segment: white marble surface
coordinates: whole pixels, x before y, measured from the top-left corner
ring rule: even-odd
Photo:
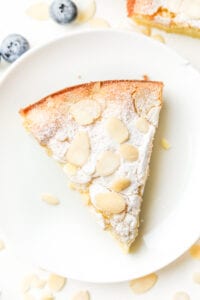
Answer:
[[[193,282],[192,278],[193,272],[200,272],[200,261],[192,259],[188,252],[177,261],[158,272],[158,280],[156,285],[147,293],[140,295],[133,294],[127,282],[118,284],[94,284],[77,282],[69,279],[65,289],[61,292],[55,295],[55,299],[61,300],[70,299],[75,292],[81,289],[89,289],[92,300],[129,300],[133,299],[148,300],[160,299],[165,300],[173,299],[173,295],[178,291],[183,291],[189,294],[191,300],[200,300],[200,285]],[[25,9],[32,3],[37,1],[25,0],[14,0],[4,1],[2,0],[0,10],[0,41],[8,34],[14,32],[23,34],[30,42],[32,47],[38,46],[47,41],[63,35],[67,32],[87,28],[87,24],[79,26],[64,27],[57,25],[50,20],[44,21],[33,20],[25,14]],[[26,275],[38,270],[29,264],[19,260],[11,250],[7,248],[0,252],[0,288],[2,292],[1,296],[3,300],[23,299],[20,289],[20,285],[22,278]],[[194,39],[188,37],[161,33],[165,37],[166,43],[180,54],[186,57],[194,66],[200,70],[200,40]],[[97,11],[96,15],[105,19],[110,23],[112,27],[127,27],[127,23],[125,5],[125,0],[97,0]],[[1,76],[9,66],[5,63],[1,63],[0,69]],[[41,292],[33,291],[37,295],[37,299],[41,299]],[[0,238],[6,240],[1,231]]]

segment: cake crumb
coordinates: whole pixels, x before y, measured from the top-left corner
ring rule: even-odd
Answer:
[[[150,80],[148,75],[145,74],[142,76],[144,81],[149,81]]]
[[[165,43],[165,41],[164,37],[158,34],[156,35],[152,35],[151,37],[156,40],[162,43]]]
[[[162,138],[161,141],[161,145],[163,149],[168,150],[172,147],[171,146],[167,140],[168,139]]]
[[[141,30],[141,31],[144,35],[149,36],[151,36],[151,28],[150,27],[146,27]]]

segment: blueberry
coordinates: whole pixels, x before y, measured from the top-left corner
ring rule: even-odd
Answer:
[[[3,41],[0,47],[0,50],[1,54],[5,61],[9,62],[10,63],[14,62],[17,59],[23,54],[30,48],[28,41],[22,36],[18,34],[10,34],[12,35],[8,35]]]
[[[50,6],[50,15],[54,21],[55,21],[60,24],[65,24],[70,23],[76,19],[78,13],[77,8],[77,7],[74,2],[73,2],[70,0],[54,0]]]

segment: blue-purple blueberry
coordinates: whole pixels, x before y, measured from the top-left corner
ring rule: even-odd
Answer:
[[[10,63],[14,62],[16,60],[30,48],[28,41],[22,36],[18,34],[11,34],[6,37],[1,44],[0,48],[0,52],[3,59],[6,61]]]
[[[73,1],[69,0],[54,0],[51,4],[49,9],[50,15],[54,21],[60,24],[66,24],[70,23],[75,20],[78,14],[78,10],[76,5]]]

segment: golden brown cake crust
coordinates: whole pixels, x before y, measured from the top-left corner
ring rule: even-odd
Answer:
[[[174,12],[158,3],[154,0],[127,0],[127,11],[128,17],[132,18],[136,22],[140,25],[142,25],[150,27],[154,27],[165,31],[171,33],[175,33],[187,35],[198,38],[200,38],[200,24],[197,19],[188,17],[184,20],[179,18],[179,13]],[[191,5],[192,7],[192,2]]]
[[[20,110],[19,113],[24,117],[33,109],[43,104],[50,97],[54,98],[55,100],[59,98],[60,101],[63,96],[63,101],[74,99],[74,100],[89,97],[93,93],[95,88],[97,84],[100,84],[101,89],[104,93],[106,97],[110,98],[110,96],[119,98],[120,92],[122,93],[126,92],[127,93],[134,92],[134,89],[145,87],[151,90],[159,88],[162,92],[163,83],[162,82],[139,80],[110,80],[108,81],[94,82],[82,84],[70,87],[65,88],[47,96],[43,98],[37,102],[26,107]],[[115,91],[114,86],[117,85],[117,89]],[[160,95],[160,101],[162,101],[161,94]]]

